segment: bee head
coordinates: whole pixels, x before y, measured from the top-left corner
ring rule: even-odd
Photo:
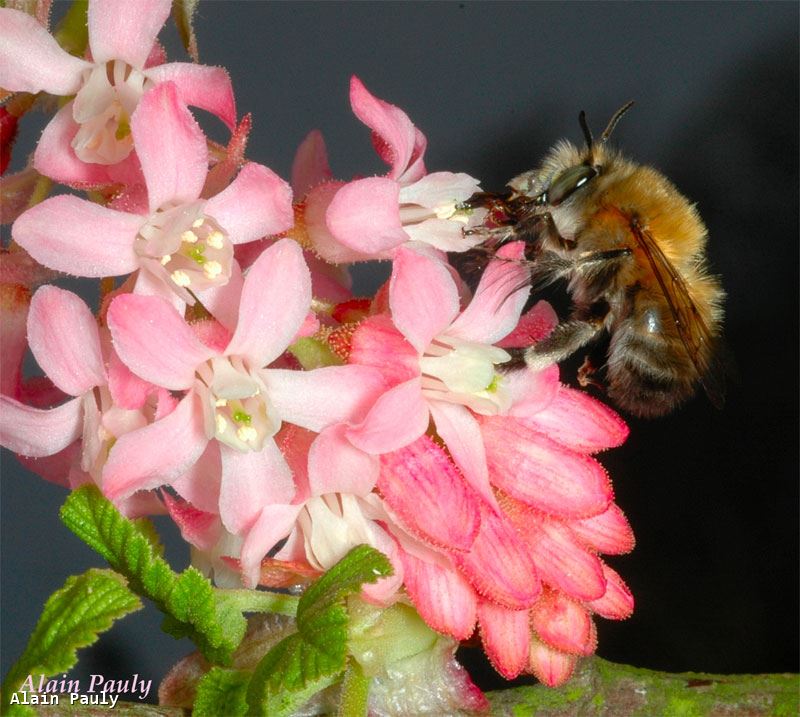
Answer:
[[[535,198],[537,204],[555,207],[559,205],[576,191],[588,183],[602,172],[603,167],[599,160],[603,155],[603,148],[620,119],[633,105],[632,100],[616,111],[609,121],[598,142],[595,142],[591,131],[588,125],[585,112],[581,111],[579,115],[579,122],[586,141],[586,154],[582,162],[566,169],[555,176],[544,191]]]

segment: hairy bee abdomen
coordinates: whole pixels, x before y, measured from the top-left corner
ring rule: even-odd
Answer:
[[[695,393],[698,378],[695,368],[679,338],[664,331],[663,325],[655,325],[659,321],[656,310],[645,311],[637,320],[628,317],[613,332],[609,346],[606,368],[606,380],[609,397],[622,409],[640,417],[657,417],[668,413]]]

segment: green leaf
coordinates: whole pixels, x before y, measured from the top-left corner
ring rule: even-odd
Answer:
[[[69,577],[63,587],[50,596],[22,655],[9,672],[2,686],[3,707],[9,706],[12,695],[30,675],[33,679],[34,685],[38,685],[38,677],[65,673],[77,663],[76,649],[93,644],[101,633],[110,628],[115,620],[142,607],[141,602],[128,588],[123,577],[109,570],[92,569],[81,575]]]
[[[224,714],[230,717],[239,717],[245,715],[247,711],[246,693],[250,676],[248,672],[214,667],[199,682],[192,713],[196,717],[213,717]]]
[[[334,683],[345,669],[347,656],[348,620],[345,597],[359,591],[364,583],[372,583],[392,573],[391,565],[385,556],[369,546],[361,545],[351,550],[344,558],[310,586],[300,599],[297,611],[298,632],[284,639],[269,651],[257,666],[247,691],[248,714],[281,717],[291,714],[317,692]]]
[[[246,621],[235,605],[220,596],[224,591],[215,590],[207,579],[193,567],[180,574],[175,573],[159,555],[160,547],[153,542],[151,530],[143,528],[142,521],[132,522],[121,515],[94,485],[87,485],[73,492],[62,507],[61,520],[80,538],[105,558],[113,568],[124,575],[135,592],[151,599],[165,615],[164,630],[176,637],[189,636],[208,660],[220,664],[229,664],[232,653],[245,633]]]
[[[291,595],[244,589],[217,590],[217,601],[241,612],[265,612],[281,614],[292,617],[296,615],[299,598]]]
[[[199,55],[193,21],[199,0],[173,0],[172,15],[184,47],[194,62],[199,62]]]

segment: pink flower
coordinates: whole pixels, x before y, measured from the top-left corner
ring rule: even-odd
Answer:
[[[382,381],[376,371],[359,367],[330,367],[305,372],[265,367],[283,354],[306,318],[311,298],[309,273],[297,243],[285,238],[266,250],[250,269],[242,287],[237,324],[232,336],[219,324],[202,343],[171,305],[159,297],[124,295],[113,300],[107,318],[118,355],[137,375],[169,390],[185,392],[176,409],[166,418],[120,439],[104,470],[103,485],[107,496],[116,501],[136,491],[176,482],[189,472],[195,479],[193,502],[200,506],[216,500],[224,527],[234,535],[248,530],[272,504],[289,504],[296,493],[291,473],[273,438],[284,420],[317,432],[329,425],[350,419],[380,388]]]
[[[579,392],[561,386],[536,415],[538,431],[528,430],[517,420],[500,416],[480,420],[504,429],[483,432],[496,508],[474,495],[459,507],[450,494],[441,492],[443,474],[456,472],[443,450],[427,438],[382,457],[378,488],[403,531],[393,533],[399,540],[405,587],[415,607],[429,625],[460,640],[470,636],[477,622],[486,653],[499,672],[509,679],[523,672],[533,673],[544,683],[555,687],[568,679],[579,656],[591,654],[597,646],[593,615],[622,620],[633,610],[633,597],[617,573],[599,559],[598,553],[619,554],[633,549],[633,535],[623,514],[613,502],[610,487],[601,468],[588,454],[623,441],[627,431],[619,418],[608,409]],[[418,486],[437,481],[437,495],[447,495],[447,517],[433,516]],[[472,543],[456,544],[444,532],[475,525]],[[504,488],[525,496],[521,499],[509,497]],[[410,544],[404,534],[412,534],[419,542]]]
[[[27,405],[8,396],[0,396],[0,443],[21,455],[38,459],[54,456],[42,465],[45,478],[74,487],[92,479],[100,485],[103,465],[114,444],[123,434],[146,425],[152,420],[172,410],[174,403],[166,392],[159,392],[130,374],[111,350],[107,338],[103,340],[93,316],[84,302],[72,293],[53,286],[44,286],[37,291],[31,302],[27,323],[28,336],[34,357],[57,389],[72,398],[58,407],[45,409]],[[37,403],[48,400],[46,385],[30,396]],[[29,464],[32,469],[39,470],[38,461]],[[77,453],[70,448],[80,442],[80,449]]]
[[[532,372],[500,373],[500,369],[512,356],[495,345],[517,326],[529,289],[515,289],[524,283],[528,271],[519,261],[523,246],[510,243],[487,269],[469,305],[461,312],[459,289],[448,266],[439,260],[431,250],[420,245],[397,248],[389,291],[391,318],[377,314],[361,324],[353,336],[349,362],[380,367],[390,384],[362,423],[348,430],[348,440],[369,453],[385,453],[410,444],[426,431],[431,418],[457,465],[480,496],[492,503],[483,445],[475,414],[492,415],[524,411],[528,395],[535,394],[541,378]]]
[[[229,187],[210,199],[200,198],[207,174],[208,158],[205,135],[180,100],[177,86],[167,81],[145,94],[131,120],[132,131],[146,181],[148,204],[143,213],[129,213],[107,208],[71,195],[55,196],[30,209],[17,219],[12,229],[13,238],[44,266],[81,276],[98,277],[124,275],[139,269],[136,292],[161,294],[193,305],[195,295],[225,285],[235,272],[232,246],[285,230],[292,225],[291,192],[287,184],[265,166],[247,162]]]
[[[352,76],[350,87],[351,105],[356,116],[372,130],[373,142],[378,153],[391,168],[386,176],[364,178],[345,184],[330,181],[319,184],[309,192],[306,209],[309,234],[316,250],[327,260],[337,262],[390,257],[396,248],[409,242],[421,242],[445,251],[465,251],[477,241],[465,237],[462,231],[466,225],[479,219],[479,214],[470,215],[458,206],[479,189],[478,181],[463,173],[439,172],[427,175],[423,160],[427,140],[402,110],[371,95],[358,78]],[[324,146],[316,145],[313,156],[324,157]],[[319,166],[328,167],[318,159]]]
[[[175,83],[181,102],[210,111],[232,128],[235,124],[235,106],[229,77],[223,69],[187,63],[149,65],[156,37],[170,12],[171,0],[139,0],[125,4],[114,0],[90,0],[88,12],[89,49],[92,59],[88,61],[69,55],[33,17],[16,10],[0,8],[0,86],[10,91],[45,92],[59,96],[76,96],[62,107],[44,131],[36,150],[34,165],[38,171],[63,183],[89,185],[106,184],[125,174],[125,167],[115,171],[110,167],[124,161],[134,149],[129,122],[142,96],[148,89],[166,81]]]

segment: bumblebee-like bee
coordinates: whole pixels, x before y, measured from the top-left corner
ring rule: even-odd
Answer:
[[[606,144],[612,131],[632,102],[617,110],[597,142],[593,137],[582,111],[579,120],[587,143],[583,149],[563,140],[554,146],[537,169],[523,173],[509,182],[510,192],[504,195],[478,194],[468,204],[488,208],[488,223],[475,231],[485,234],[484,246],[491,250],[506,242],[521,239],[527,243],[534,286],[564,279],[572,302],[571,314],[545,339],[525,350],[525,362],[534,369],[562,360],[606,335],[609,340],[604,369],[608,394],[617,405],[635,415],[649,417],[665,414],[691,396],[699,382],[715,405],[720,406],[724,397],[723,371],[717,354],[723,311],[724,292],[717,277],[709,275],[706,264],[707,231],[694,206],[658,170],[629,161]],[[594,383],[598,367],[588,356],[577,375],[582,384]]]

